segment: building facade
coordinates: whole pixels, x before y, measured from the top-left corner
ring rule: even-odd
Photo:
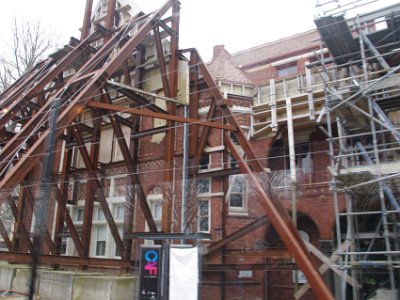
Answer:
[[[1,167],[4,172],[0,186],[8,202],[3,201],[2,258],[14,262],[23,258],[6,254],[33,251],[30,235],[40,220],[33,211],[43,189],[42,174],[46,153],[55,152],[45,236],[44,249],[48,265],[55,256],[61,264],[84,268],[124,268],[134,274],[140,246],[158,242],[134,237],[136,233],[152,232],[168,238],[169,234],[208,234],[211,240],[184,242],[200,246],[202,257],[201,295],[203,299],[292,299],[319,299],[320,293],[306,272],[320,267],[325,284],[339,300],[351,295],[359,299],[372,296],[379,288],[398,289],[397,194],[398,184],[391,182],[392,196],[381,196],[388,191],[384,184],[371,192],[372,197],[345,192],[351,179],[355,185],[396,173],[398,132],[397,80],[399,7],[395,5],[362,17],[364,33],[353,19],[340,24],[348,27],[336,29],[337,21],[329,23],[331,16],[318,18],[316,29],[232,54],[222,45],[215,46],[212,61],[204,65],[194,49],[179,50],[179,2],[170,0],[155,14],[145,15],[132,3],[117,0],[112,7],[104,0],[94,8],[94,15],[86,14],[81,41],[73,41],[27,74],[1,95],[3,133],[2,140]],[[364,108],[357,96],[366,96],[372,89],[381,100],[381,109],[367,116],[353,106]],[[356,263],[368,251],[392,255],[383,264],[381,256],[374,261],[377,273]],[[55,99],[61,99],[63,104],[54,129],[47,118]],[[366,54],[355,56],[352,47],[365,36]],[[52,131],[57,132],[55,149],[46,149],[44,140]],[[334,108],[342,101],[354,105],[333,115]],[[300,252],[310,263],[308,268],[294,260]],[[385,48],[374,47],[387,36],[391,38]],[[387,237],[374,244],[382,228]],[[337,45],[349,38],[349,49]],[[382,168],[370,177],[374,164]],[[365,278],[371,279],[371,287],[361,284]],[[33,77],[37,80],[39,88],[29,85]],[[383,77],[382,82],[370,84],[369,80]],[[358,206],[367,197],[371,206]],[[362,140],[368,146],[367,150],[356,144]],[[386,28],[379,27],[377,19],[386,22]],[[376,218],[367,218],[368,213],[381,214]],[[360,42],[356,52],[364,53]],[[182,243],[171,238],[169,244]],[[376,130],[374,122],[384,127]],[[332,34],[336,30],[344,35]]]

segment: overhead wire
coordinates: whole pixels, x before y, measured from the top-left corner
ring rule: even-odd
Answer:
[[[84,101],[91,98],[107,93],[108,92],[100,92],[95,95],[92,96],[85,99],[81,99],[78,101]],[[93,119],[88,119],[77,122],[75,124],[85,123],[87,122],[94,121],[95,118],[91,118]],[[189,94],[197,93],[201,93],[206,91],[212,89],[212,87],[209,87],[209,88],[197,91],[191,93]],[[157,77],[162,76],[160,75],[156,76],[151,77],[153,78],[148,78],[142,81],[141,83],[143,83],[149,80],[151,80]],[[110,116],[119,114],[119,112],[115,112],[113,113],[109,113],[105,115],[103,115],[100,117],[106,116]],[[148,103],[150,104],[141,105],[135,108],[143,108],[153,104],[154,103]],[[112,88],[111,91],[118,91],[119,88]],[[51,109],[45,112],[47,113],[44,115],[48,116],[49,111],[51,111]],[[68,101],[64,101],[66,102],[61,105],[66,106]],[[177,128],[183,125],[176,125],[173,127]],[[243,113],[241,113],[232,113],[235,115],[239,115]],[[73,125],[68,125],[63,128],[68,128],[66,127],[71,126]],[[197,65],[192,65],[192,66],[189,67],[196,67]],[[218,117],[215,119],[219,119],[222,117]],[[116,43],[115,48],[116,50],[117,45]],[[199,65],[203,63],[204,62],[200,62]],[[124,29],[127,30],[128,26]],[[203,120],[199,120],[200,123]],[[70,96],[69,100],[72,98]],[[248,114],[244,112],[243,114]],[[123,38],[121,35],[121,39]],[[56,129],[60,129],[62,128],[58,128]],[[110,54],[109,59],[111,56]],[[266,158],[261,158],[264,159]]]

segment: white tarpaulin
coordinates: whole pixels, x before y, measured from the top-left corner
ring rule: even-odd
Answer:
[[[199,275],[198,264],[198,248],[172,248],[170,250],[170,262],[169,285],[169,299],[178,300],[197,300]]]

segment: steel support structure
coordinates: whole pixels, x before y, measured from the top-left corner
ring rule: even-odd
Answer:
[[[101,130],[106,126],[112,129],[123,159],[121,164],[127,173],[127,183],[140,188],[126,193],[129,209],[125,210],[123,230],[127,237],[135,232],[134,217],[141,213],[150,230],[155,233],[157,229],[139,173],[140,155],[140,139],[159,132],[165,132],[165,152],[163,156],[163,180],[175,189],[179,186],[175,181],[175,165],[178,155],[176,145],[178,127],[182,123],[188,124],[190,134],[188,156],[193,160],[188,177],[200,176],[198,162],[206,149],[211,128],[223,131],[225,145],[239,164],[239,170],[224,170],[217,174],[225,176],[239,171],[247,175],[256,192],[265,212],[258,220],[213,244],[207,251],[211,252],[223,247],[268,221],[272,223],[298,266],[305,274],[317,299],[333,299],[330,292],[317,269],[313,264],[306,248],[286,211],[278,200],[268,196],[258,181],[257,175],[265,172],[264,166],[255,154],[249,141],[224,97],[195,49],[179,50],[180,3],[176,0],[169,0],[160,9],[149,15],[138,14],[125,24],[115,24],[116,0],[109,1],[105,27],[91,28],[90,20],[91,0],[87,0],[81,40],[61,51],[45,62],[39,64],[0,96],[0,124],[4,145],[0,154],[0,167],[2,171],[0,185],[0,200],[5,203],[14,190],[19,187],[20,193],[18,205],[11,204],[17,224],[16,232],[27,238],[30,227],[23,227],[23,206],[35,205],[38,192],[37,183],[27,179],[41,176],[36,168],[44,156],[46,141],[51,131],[49,123],[50,109],[57,98],[62,100],[61,110],[55,126],[56,156],[58,184],[53,184],[55,191],[55,234],[52,240],[49,229],[48,252],[40,254],[39,263],[48,264],[54,263],[84,267],[90,266],[131,268],[134,249],[132,243],[121,235],[103,189],[104,165],[100,159]],[[91,258],[93,215],[96,204],[103,214],[121,260],[97,260]],[[76,205],[74,198],[69,197],[69,185],[75,171],[85,179],[84,194],[84,216],[82,224],[77,226],[71,216],[67,204]],[[178,101],[178,84],[181,56],[190,53],[189,93],[190,97],[188,115],[182,116],[180,110],[184,104]],[[17,248],[5,227],[0,221],[0,232],[10,252],[0,252],[0,257],[13,262],[27,262],[29,242]],[[166,233],[172,232],[174,197],[168,202],[163,202],[161,229]],[[162,86],[156,93],[146,90],[146,71],[149,67],[159,69]],[[212,100],[206,119],[198,117],[199,95],[203,91],[210,92]],[[65,257],[60,254],[64,230],[73,241],[77,257]],[[145,120],[162,119],[167,121],[166,126],[144,130],[141,126]],[[146,47],[153,43],[156,48],[156,61],[146,61]],[[243,150],[243,155],[239,154],[227,132],[231,132]],[[9,135],[5,134],[9,123],[17,123],[20,128]],[[127,127],[131,134],[129,144],[125,140],[123,126]],[[166,110],[157,105],[156,98],[166,102]],[[63,77],[70,68],[75,68],[75,75]],[[212,270],[221,271],[235,267],[226,265]],[[164,37],[168,37],[169,49],[165,49],[163,42]],[[95,48],[93,42],[103,41],[102,47]],[[268,270],[266,265],[254,267],[258,270]],[[77,157],[81,159],[81,166],[76,163]],[[26,253],[16,253],[23,248]],[[84,118],[86,112],[90,120]]]
[[[326,121],[328,128],[327,133],[330,144],[331,168],[332,177],[331,186],[335,201],[337,243],[350,242],[348,247],[338,249],[338,268],[350,273],[359,282],[365,282],[365,278],[373,278],[370,266],[378,267],[382,274],[386,274],[385,285],[390,291],[390,299],[397,300],[399,287],[398,279],[399,273],[395,267],[399,262],[400,257],[396,251],[399,247],[398,238],[399,214],[398,171],[387,168],[390,164],[399,162],[392,154],[399,145],[399,128],[389,113],[400,111],[398,103],[400,96],[398,89],[399,79],[399,61],[396,52],[400,42],[395,33],[399,30],[399,25],[391,20],[400,16],[400,5],[395,5],[380,9],[344,21],[345,26],[343,32],[336,31],[339,21],[336,9],[347,11],[355,8],[333,7],[332,12],[316,21],[321,36],[331,53],[334,63],[322,59],[319,66],[324,66],[322,72],[327,79],[334,74],[342,74],[326,83]],[[353,43],[358,46],[356,51],[334,46],[341,44],[351,31],[357,35]],[[352,288],[352,299],[364,299],[362,294],[369,295],[365,285]],[[346,284],[342,282],[337,294],[344,300],[350,293],[346,291]],[[368,1],[359,1],[361,6],[368,6]],[[382,21],[388,26],[380,29]],[[339,1],[331,6],[340,5]],[[374,224],[375,229],[369,228]]]

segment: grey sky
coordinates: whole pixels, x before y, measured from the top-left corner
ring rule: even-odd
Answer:
[[[244,1],[234,0],[181,0],[181,34],[180,39],[182,48],[195,47],[199,50],[204,60],[210,60],[213,46],[217,44],[224,44],[227,50],[232,53],[314,28],[313,18],[316,12],[315,8],[316,0],[248,0]],[[13,17],[33,19],[40,19],[44,25],[48,27],[61,37],[62,43],[67,43],[69,36],[79,37],[79,29],[82,23],[83,16],[86,0],[12,0],[10,1],[3,1],[0,12],[0,41],[2,45],[0,51],[4,51],[3,43],[10,30]],[[146,12],[153,11],[161,6],[166,0],[138,0],[134,2]],[[384,6],[398,2],[392,0],[378,0],[375,5]],[[321,3],[327,0],[320,0]]]

